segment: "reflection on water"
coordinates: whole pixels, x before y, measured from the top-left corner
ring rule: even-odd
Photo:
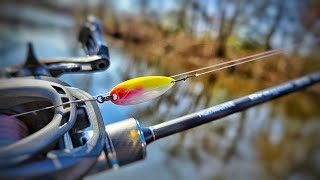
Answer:
[[[148,155],[147,159],[116,171],[103,172],[95,175],[88,176],[87,179],[179,179],[233,179],[237,177],[244,179],[260,179],[281,178],[295,179],[314,178],[320,174],[320,146],[318,138],[320,130],[319,117],[315,111],[295,117],[287,111],[288,106],[294,108],[298,102],[299,95],[293,96],[285,97],[283,101],[277,101],[261,105],[240,113],[229,116],[220,121],[205,125],[183,133],[178,134],[151,144],[148,148]],[[236,95],[230,91],[228,86],[217,86],[213,83],[208,84],[195,79],[178,84],[164,95],[150,102],[134,106],[118,106],[111,103],[103,103],[100,107],[105,123],[110,123],[132,117],[136,118],[145,126],[169,120],[231,99]],[[0,38],[2,42],[0,48],[1,60],[1,67],[3,67],[17,63],[24,59],[26,41],[31,40],[35,43],[36,52],[40,57],[59,56],[84,56],[75,42],[76,35],[75,27],[56,26],[48,28],[43,21],[37,27],[22,23],[17,23],[0,22],[1,28]],[[164,67],[140,59],[136,59],[110,44],[111,48],[111,65],[108,71],[84,74],[64,75],[60,78],[73,86],[83,89],[93,95],[107,92],[118,83],[131,78],[150,75],[167,75]],[[313,103],[306,100],[301,100],[302,105],[298,105],[297,112],[303,105]],[[313,104],[316,110],[318,104]],[[71,18],[62,16],[57,18]]]

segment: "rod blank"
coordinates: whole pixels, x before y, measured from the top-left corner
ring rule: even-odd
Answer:
[[[302,89],[313,85],[320,82],[320,72],[316,72],[296,79],[261,91],[233,100],[223,103],[195,113],[184,116],[143,129],[143,133],[148,144],[149,143],[155,140],[174,134],[205,124],[221,118],[225,117],[234,113],[242,111],[246,109],[257,105],[294,92],[298,91]]]

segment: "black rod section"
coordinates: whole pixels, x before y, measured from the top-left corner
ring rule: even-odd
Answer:
[[[221,118],[257,105],[274,99],[302,89],[320,82],[320,72],[316,72],[296,79],[261,91],[233,100],[211,107],[195,113],[184,116],[168,121],[152,126],[148,128],[143,128],[143,132],[147,143],[149,143],[155,140],[177,133],[184,131]]]

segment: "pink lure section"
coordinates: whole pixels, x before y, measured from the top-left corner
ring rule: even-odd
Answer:
[[[140,103],[139,99],[141,99],[142,98],[138,98],[142,96],[144,91],[143,88],[139,88],[128,90],[130,89],[118,88],[112,93],[111,94],[113,97],[111,101],[115,104],[122,105],[131,105]]]

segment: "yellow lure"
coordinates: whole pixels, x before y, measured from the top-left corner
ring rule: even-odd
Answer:
[[[114,104],[123,105],[131,105],[135,104],[142,103],[155,98],[163,94],[167,91],[175,84],[175,80],[172,78],[164,76],[148,76],[146,77],[141,77],[128,80],[121,83],[117,85],[111,90],[109,94],[112,96],[111,100]]]

